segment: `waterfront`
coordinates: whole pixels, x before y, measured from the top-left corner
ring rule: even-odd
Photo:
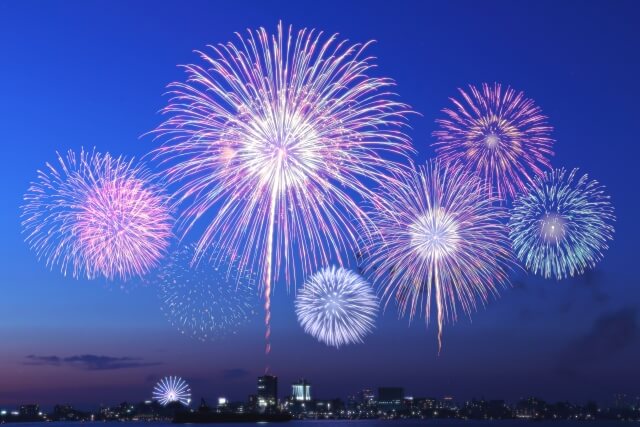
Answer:
[[[367,426],[386,427],[415,427],[422,426],[445,427],[487,427],[491,426],[508,427],[525,427],[529,426],[546,427],[577,427],[587,425],[595,427],[603,427],[618,426],[622,424],[640,424],[636,422],[606,421],[569,421],[565,420],[551,421],[507,420],[469,420],[433,419],[421,420],[411,419],[409,420],[297,420],[283,424],[273,423],[277,425],[285,425],[291,427],[343,427],[352,426],[363,427]],[[81,424],[110,424],[122,427],[138,427],[142,424],[157,427],[172,427],[176,425],[168,422],[56,422],[55,427],[77,427]],[[42,423],[18,423],[19,427],[40,427]],[[238,423],[223,423],[214,425],[225,427],[238,426]],[[254,423],[258,424],[270,424],[268,423]]]

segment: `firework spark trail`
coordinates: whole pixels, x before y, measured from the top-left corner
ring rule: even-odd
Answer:
[[[434,144],[439,158],[447,164],[459,162],[469,167],[471,171],[483,177],[490,193],[501,199],[513,197],[535,178],[551,168],[549,157],[553,155],[552,147],[554,142],[550,135],[553,128],[546,123],[546,118],[532,100],[525,98],[524,92],[517,92],[508,86],[504,91],[501,85],[496,83],[492,86],[484,83],[480,89],[470,84],[468,92],[459,89],[462,100],[451,98],[455,108],[442,110],[448,118],[436,120],[441,128],[433,133],[437,140]]]
[[[276,193],[275,190],[272,194],[270,205],[269,224],[268,234],[266,270],[264,280],[264,296],[265,300],[264,304],[265,314],[265,352],[268,356],[271,350],[270,338],[271,334],[271,287],[272,273],[273,251],[273,238],[275,222]],[[265,371],[265,373],[269,373],[269,367],[267,364]]]
[[[604,187],[594,180],[590,180],[587,174],[578,177],[578,168],[568,172],[563,169],[557,169],[538,178],[515,200],[509,224],[514,251],[527,269],[546,278],[554,276],[557,280],[583,273],[586,269],[593,268],[603,255],[603,251],[608,249],[607,242],[613,239],[615,215],[609,197],[604,191]]]
[[[363,342],[363,337],[373,331],[375,319],[378,309],[378,300],[369,284],[359,275],[349,270],[333,266],[321,270],[310,277],[305,283],[303,288],[298,292],[295,303],[298,320],[303,329],[322,343],[338,348],[345,345]]]
[[[497,295],[499,287],[508,284],[508,271],[513,264],[506,228],[502,221],[505,216],[504,208],[494,206],[495,198],[487,196],[480,178],[458,165],[447,167],[436,161],[431,161],[408,177],[390,181],[378,190],[379,197],[374,198],[371,215],[379,230],[366,245],[364,265],[366,273],[371,273],[375,282],[382,286],[382,294],[388,304],[393,298],[398,302],[401,314],[408,312],[411,319],[424,308],[426,321],[430,320],[432,299],[435,301],[439,348],[442,344],[442,332],[446,319],[456,320],[458,306],[469,316],[479,303],[485,304],[490,295]]]
[[[47,170],[38,172],[38,181],[32,183],[24,198],[22,226],[26,235],[25,240],[40,258],[44,258],[50,268],[57,264],[65,275],[69,269],[74,277],[85,276],[90,279],[99,276],[112,280],[117,278],[125,280],[148,273],[166,253],[173,223],[165,196],[160,186],[155,183],[155,176],[141,165],[105,154],[81,151],[79,156],[70,150],[65,158],[58,154],[59,169],[47,163]]]
[[[263,279],[267,348],[269,352],[271,294],[273,285],[283,272],[288,285],[320,266],[335,262],[342,264],[341,251],[356,248],[359,230],[373,227],[364,211],[357,205],[355,197],[371,197],[370,187],[386,180],[389,175],[402,173],[412,148],[409,138],[403,132],[409,107],[393,100],[392,80],[366,76],[374,65],[371,58],[362,56],[367,45],[350,45],[333,35],[324,40],[321,32],[302,30],[295,34],[290,26],[287,32],[280,23],[276,35],[270,36],[264,28],[249,32],[246,39],[239,35],[240,44],[228,43],[210,47],[212,54],[199,52],[206,66],[186,65],[187,82],[170,84],[172,98],[163,113],[170,117],[154,131],[165,143],[154,152],[166,172],[167,179],[176,187],[176,202],[183,207],[178,229],[185,235],[208,216],[212,216],[199,240],[196,259],[210,247],[217,247],[244,268],[259,272]],[[300,266],[294,266],[293,259],[300,260]]]
[[[162,310],[170,323],[182,334],[203,341],[214,341],[227,335],[237,332],[238,328],[249,321],[255,313],[255,302],[256,276],[248,274],[239,274],[235,268],[227,262],[219,266],[213,266],[204,260],[192,266],[192,262],[195,244],[188,244],[175,251],[169,259],[159,270],[156,281]]]

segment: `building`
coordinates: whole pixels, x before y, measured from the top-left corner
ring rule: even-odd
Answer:
[[[20,406],[19,411],[20,416],[23,417],[29,418],[33,417],[33,418],[37,417],[42,414],[39,409],[39,405],[35,404],[26,404],[28,405],[24,405]]]
[[[432,411],[437,408],[437,399],[433,397],[429,397],[431,398],[418,398],[414,399],[414,406],[421,411]]]
[[[247,403],[247,408],[249,412],[257,412],[258,410],[258,396],[253,394],[248,396]]]
[[[384,412],[388,412],[399,411],[403,409],[404,393],[404,389],[400,387],[382,387],[378,389],[378,410]]]
[[[375,396],[373,391],[369,389],[364,389],[359,392],[358,391],[357,398],[359,403],[366,407],[372,406],[375,402]]]
[[[291,397],[293,401],[300,402],[307,402],[311,401],[311,390],[310,392],[311,387],[310,383],[304,379],[301,379],[297,382],[292,384],[292,392]]]
[[[257,394],[258,410],[264,410],[268,408],[276,408],[278,401],[277,378],[278,377],[270,375],[266,375],[258,377]]]
[[[453,396],[444,396],[438,403],[438,408],[441,409],[450,410],[454,410],[458,409],[456,404]]]
[[[229,400],[225,397],[218,397],[217,411],[220,412],[226,411],[229,408],[230,404]]]
[[[532,419],[537,419],[544,418],[544,414],[547,406],[545,402],[539,399],[531,397],[532,398],[523,399],[519,401],[516,405],[515,414],[517,418]]]
[[[315,400],[313,406],[314,408],[312,413],[319,418],[333,418],[342,416],[345,412],[345,407],[344,403],[341,399],[337,398],[338,399],[322,400]]]

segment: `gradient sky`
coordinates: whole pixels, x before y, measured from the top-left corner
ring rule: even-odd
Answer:
[[[637,269],[638,225],[638,130],[640,82],[640,3],[632,1],[566,2],[549,1],[489,2],[453,1],[438,5],[420,1],[224,2],[37,2],[0,0],[0,116],[2,201],[0,215],[0,405],[32,401],[47,405],[63,401],[86,406],[147,398],[155,381],[163,375],[181,375],[190,382],[195,398],[223,395],[238,400],[255,391],[255,378],[264,368],[261,315],[234,337],[218,343],[201,343],[181,336],[164,319],[154,287],[134,286],[121,290],[119,284],[72,279],[50,271],[27,249],[20,232],[19,207],[24,193],[39,167],[54,159],[55,151],[95,146],[98,150],[139,157],[155,146],[150,137],[139,137],[161,122],[157,112],[167,101],[162,95],[166,84],[184,77],[176,65],[198,60],[192,50],[233,39],[233,32],[263,26],[273,31],[279,19],[298,28],[313,27],[356,41],[377,40],[369,52],[378,58],[377,74],[395,78],[401,98],[422,114],[410,120],[418,162],[432,156],[434,120],[459,86],[498,81],[524,91],[539,104],[555,129],[555,166],[578,167],[607,186],[617,210],[616,239],[598,268],[578,279],[557,282],[520,274],[513,277],[513,287],[472,317],[445,329],[444,348],[438,357],[435,329],[418,320],[411,325],[389,309],[367,343],[338,350],[325,347],[303,333],[295,320],[292,297],[280,284],[274,298],[271,370],[281,378],[281,394],[286,394],[290,382],[302,376],[311,380],[315,397],[345,396],[364,387],[401,384],[411,395],[501,398],[513,399],[532,394],[551,399],[608,401],[614,392],[640,394],[639,282]],[[76,361],[52,363],[51,355]]]

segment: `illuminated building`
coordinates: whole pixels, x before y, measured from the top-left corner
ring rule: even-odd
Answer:
[[[257,399],[258,407],[262,410],[273,407],[277,406],[277,377],[270,375],[265,375],[258,378],[257,395]]]
[[[404,389],[400,387],[382,387],[378,389],[378,409],[384,412],[394,411],[398,411],[402,409],[404,397]]]
[[[21,417],[36,417],[40,415],[42,415],[40,411],[39,406],[36,404],[26,404],[28,405],[24,405],[20,406],[19,413]]]
[[[292,384],[292,400],[300,402],[306,402],[311,401],[311,392],[310,390],[311,386],[305,379],[301,379],[296,383]]]
[[[375,400],[375,396],[373,391],[370,389],[364,389],[359,392],[357,396],[360,403],[366,406],[370,406],[374,404]]]

